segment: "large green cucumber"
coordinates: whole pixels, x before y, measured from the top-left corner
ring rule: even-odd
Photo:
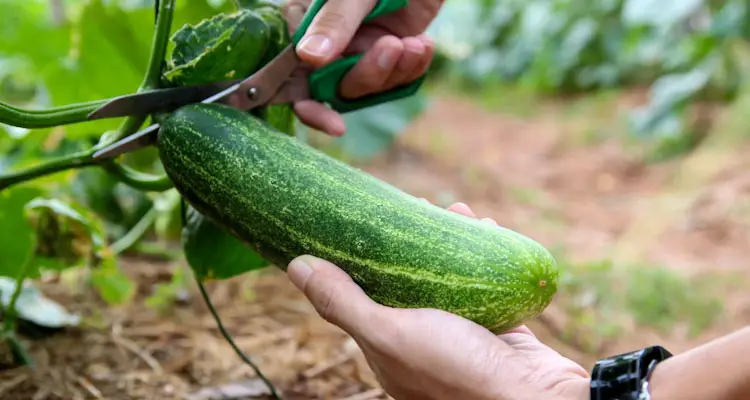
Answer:
[[[543,246],[521,234],[452,212],[420,200],[396,188],[273,129],[265,122],[245,112],[219,104],[196,104],[183,107],[162,122],[158,142],[160,156],[166,171],[177,189],[191,205],[283,270],[296,255],[311,254],[329,260],[344,269],[374,301],[388,306],[416,308],[437,308],[463,316],[497,332],[505,331],[542,312],[556,293],[558,274],[556,261]]]

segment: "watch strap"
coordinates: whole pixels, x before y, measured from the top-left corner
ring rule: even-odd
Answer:
[[[591,373],[590,400],[649,400],[648,379],[656,364],[673,355],[662,346],[652,346],[635,351],[613,356],[597,361]]]

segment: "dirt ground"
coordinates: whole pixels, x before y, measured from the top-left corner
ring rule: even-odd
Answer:
[[[594,260],[609,257],[618,249],[638,249],[649,261],[686,274],[723,273],[750,279],[746,250],[750,242],[750,161],[747,146],[723,157],[722,163],[697,191],[675,192],[688,212],[661,220],[660,231],[645,229],[653,238],[639,241],[638,224],[662,216],[650,200],[663,199],[675,176],[684,166],[681,160],[652,165],[641,162],[614,139],[604,138],[585,144],[577,140],[584,128],[572,118],[563,123],[554,111],[529,118],[483,109],[468,100],[438,98],[427,113],[403,136],[395,148],[362,168],[410,193],[443,205],[459,200],[470,205],[479,216],[494,218],[499,224],[529,235],[551,248],[563,248],[570,260]],[[59,285],[47,284],[43,290],[73,310],[92,317],[85,327],[30,343],[32,356],[38,364],[36,370],[18,369],[0,372],[0,399],[209,399],[201,389],[222,387],[237,394],[233,399],[262,398],[263,386],[223,340],[194,286],[168,314],[162,316],[142,303],[155,283],[167,281],[172,264],[133,258],[124,267],[139,283],[139,299],[121,308],[105,310],[90,292],[71,294]],[[277,270],[271,270],[207,286],[226,327],[243,351],[252,357],[288,399],[387,399],[354,343],[337,328],[322,321],[296,289]],[[622,337],[593,352],[582,350],[574,339],[560,335],[567,317],[561,305],[570,299],[562,292],[541,319],[528,324],[543,341],[590,369],[596,358],[659,343],[678,353],[750,323],[750,287],[739,284],[724,289],[723,318],[694,338],[677,329],[667,334],[631,325]],[[598,129],[606,131],[608,122],[604,117]]]

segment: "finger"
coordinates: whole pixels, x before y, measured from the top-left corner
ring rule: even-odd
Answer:
[[[308,255],[303,255],[291,261],[287,269],[287,274],[294,285],[302,291],[322,318],[341,328],[352,336],[359,336],[363,331],[366,336],[368,330],[376,329],[378,327],[369,325],[377,323],[381,306],[371,300],[357,284],[342,270],[328,261]]]
[[[307,31],[297,46],[297,53],[303,61],[317,67],[323,66],[342,53],[360,26],[362,21],[372,9],[377,0],[360,0],[356,1],[340,0],[329,0],[321,9],[311,23]]]
[[[386,90],[408,83],[414,71],[421,63],[426,51],[424,43],[417,37],[402,38],[403,51],[401,57],[390,75],[386,81],[382,90]]]
[[[425,52],[420,58],[419,63],[412,70],[412,74],[405,78],[405,82],[410,82],[415,80],[419,78],[427,72],[434,56],[435,46],[433,40],[426,35],[417,36],[423,44],[425,48]]]
[[[378,26],[368,24],[360,27],[342,54],[347,55],[353,55],[361,53],[365,53],[372,49],[376,42],[384,36],[397,36]]]
[[[487,217],[486,218],[482,218],[481,221],[492,225],[498,225],[496,221],[494,219]]]
[[[507,343],[512,346],[518,345],[524,343],[528,343],[530,339],[534,340],[538,340],[535,334],[526,326],[522,325],[497,335],[497,337],[501,339]]]
[[[287,21],[287,26],[290,34],[294,33],[302,20],[305,13],[310,2],[309,0],[287,0],[282,7],[282,11]]]
[[[528,326],[524,325],[517,327],[504,332],[504,334],[517,333],[521,333],[536,337],[535,335]]]
[[[386,82],[389,78],[400,59],[404,49],[402,41],[394,36],[383,36],[376,42],[371,50],[365,53],[362,58],[345,76],[342,80],[340,86],[340,92],[342,97],[352,99],[377,92],[382,91]]]
[[[307,100],[294,103],[294,110],[301,123],[306,125],[335,137],[340,137],[346,132],[346,126],[342,116],[337,112],[327,107],[323,104],[312,100]]]
[[[452,211],[469,217],[476,218],[476,216],[473,212],[469,207],[469,206],[464,203],[459,202],[453,204],[447,208],[450,211]]]

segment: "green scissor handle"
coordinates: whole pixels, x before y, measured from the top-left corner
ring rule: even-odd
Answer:
[[[310,74],[308,83],[311,98],[328,104],[337,111],[344,112],[352,111],[407,97],[414,94],[421,86],[425,80],[426,74],[411,83],[394,88],[387,91],[373,94],[350,100],[339,97],[339,85],[344,77],[361,58],[363,53],[338,59],[323,67],[317,69]],[[408,0],[379,0],[362,22],[367,22],[377,17],[394,12],[408,5]],[[314,0],[309,8],[292,38],[293,43],[297,45],[304,35],[315,17],[327,0]]]

